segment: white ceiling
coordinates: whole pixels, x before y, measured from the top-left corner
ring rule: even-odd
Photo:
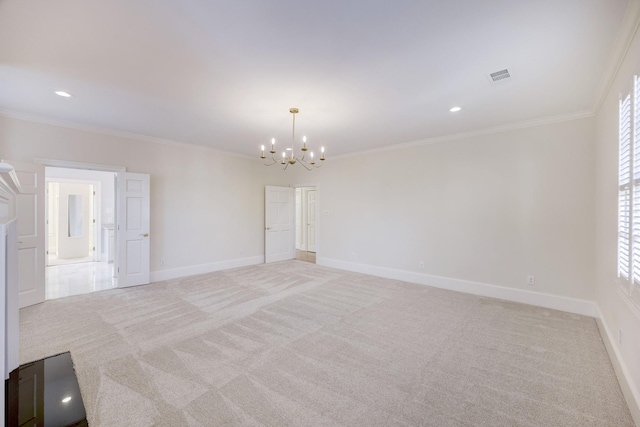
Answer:
[[[281,144],[290,144],[291,122],[290,107],[300,107],[296,133],[307,136],[311,146],[325,145],[329,156],[527,121],[592,111],[608,58],[629,0],[352,0],[330,1],[304,0],[55,0],[0,0],[0,110],[207,146],[248,155],[257,155],[260,144],[275,136]],[[514,77],[507,84],[492,86],[486,74],[508,68]],[[68,100],[52,94],[56,90],[65,90],[75,95]],[[447,111],[456,104],[464,108],[458,114]]]

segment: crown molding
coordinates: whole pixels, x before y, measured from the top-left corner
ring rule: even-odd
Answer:
[[[519,122],[500,126],[479,129],[467,132],[458,133],[403,143],[395,144],[368,150],[364,150],[356,152],[333,156],[332,158],[337,158],[357,156],[364,154],[376,153],[408,149],[422,146],[459,140],[480,136],[500,133],[539,126],[594,117],[596,115],[591,111],[581,111],[572,113]]]
[[[432,144],[448,142],[479,136],[499,133],[561,122],[594,117],[595,113],[588,111],[581,111],[573,113],[553,116],[505,125],[452,134],[391,145],[367,150],[363,150],[334,156],[334,158],[350,157],[365,154],[407,149]],[[254,157],[244,154],[231,152],[194,144],[176,141],[140,134],[109,129],[96,127],[29,114],[5,110],[0,110],[0,116],[20,120],[59,127],[118,137],[159,144],[180,147],[187,147],[204,151],[209,151],[246,159],[253,159]]]
[[[612,87],[619,72],[621,66],[640,27],[640,0],[631,0],[628,6],[617,34],[616,39],[613,45],[603,74],[592,104],[592,111],[597,115],[601,108],[607,95]]]
[[[59,120],[37,115],[7,110],[0,110],[0,116],[13,119],[37,123],[98,134],[117,137],[158,144],[185,148],[189,148],[223,154],[235,157],[246,158],[254,158],[249,155],[222,150],[206,146],[183,142],[130,132],[116,130],[94,126],[86,125],[75,122]]]

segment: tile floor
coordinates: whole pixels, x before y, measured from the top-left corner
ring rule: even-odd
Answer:
[[[59,258],[54,254],[50,254],[52,255],[47,255],[47,266],[61,265],[81,263],[88,262],[93,262],[95,258],[93,254],[86,257],[80,258],[73,258],[67,259],[63,258]]]
[[[84,262],[82,263],[52,266],[46,267],[46,286],[45,299],[52,299],[87,293],[100,290],[116,288],[117,284],[116,280],[113,276],[113,268],[114,264],[103,262]]]
[[[113,264],[102,262],[80,262],[80,263],[53,265],[46,267],[46,287],[45,298],[48,300],[113,288],[117,288],[117,280],[113,276]],[[316,263],[316,254],[312,252],[308,252],[296,250],[296,259],[312,263]]]

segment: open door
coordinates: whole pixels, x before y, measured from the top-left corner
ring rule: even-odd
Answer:
[[[306,192],[307,194],[307,207],[306,211],[307,221],[307,252],[316,252],[316,189],[310,189]]]
[[[45,187],[44,166],[40,164],[8,161],[14,168],[22,188],[22,193],[15,195],[14,206],[12,210],[17,218],[18,234],[19,304],[20,308],[44,302],[45,298],[45,222],[44,218],[45,208]]]
[[[150,241],[149,237],[150,223],[150,176],[146,174],[123,172],[117,172],[117,190],[116,201],[117,217],[116,234],[117,244],[116,264],[118,280],[118,287],[126,287],[146,284],[150,283]]]
[[[265,263],[294,259],[294,241],[293,188],[287,187],[265,186]]]

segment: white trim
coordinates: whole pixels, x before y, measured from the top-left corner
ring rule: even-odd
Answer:
[[[627,306],[632,314],[640,321],[640,308],[637,304],[633,299],[629,292],[629,284],[624,285],[620,285],[618,281],[616,281],[617,287],[617,294],[623,301]]]
[[[254,256],[210,263],[170,269],[153,271],[150,274],[150,283],[203,274],[229,269],[254,265],[260,264],[264,263],[264,256]]]
[[[597,314],[596,319],[599,328],[600,334],[607,350],[613,367],[622,391],[632,416],[636,425],[640,426],[640,393],[633,381],[632,377],[623,359],[615,339],[610,330],[598,305],[596,305],[596,310]]]
[[[320,216],[321,212],[320,205],[321,195],[320,188],[320,184],[303,184],[293,186],[294,190],[294,217],[295,215],[295,189],[308,187],[309,188],[314,188],[316,192],[316,237],[316,248],[315,253],[317,257],[320,252],[320,248],[321,246],[320,241],[321,231],[320,233],[321,224],[321,220]],[[295,243],[296,237],[294,232],[294,239],[293,237],[294,245],[294,259],[295,257]],[[295,232],[295,221],[294,223],[294,230]]]
[[[315,262],[319,265],[376,276],[466,293],[521,303],[593,317],[597,315],[596,305],[593,301],[536,292],[520,289],[504,287],[490,284],[446,277],[417,273],[408,271],[354,263],[338,260],[319,257]]]
[[[607,96],[613,85],[621,67],[640,25],[640,1],[636,0],[629,1],[629,3],[616,37],[616,39],[610,51],[611,52],[607,61],[606,66],[594,97],[592,104],[592,110],[597,116]]]
[[[406,149],[420,146],[453,141],[479,136],[493,134],[556,123],[594,117],[596,113],[586,110],[576,112],[523,121],[500,126],[479,129],[475,130],[419,140],[400,143],[367,150],[362,150],[333,156],[332,158],[348,157],[363,154]],[[100,134],[172,146],[186,147],[225,154],[240,158],[260,160],[256,157],[241,153],[228,151],[197,144],[177,141],[135,133],[102,128],[22,113],[5,110],[0,110],[0,116],[18,120],[26,121]]]
[[[222,150],[206,146],[190,143],[177,141],[136,133],[105,128],[45,117],[37,115],[6,110],[0,110],[0,116],[13,119],[77,130],[99,134],[124,138],[160,144],[182,147],[186,146],[206,151],[212,151],[237,157],[248,158],[253,158],[256,156],[251,156],[244,154]]]
[[[340,158],[358,156],[365,154],[392,151],[412,148],[421,146],[460,140],[479,136],[488,135],[551,124],[582,119],[591,118],[596,115],[591,111],[580,111],[573,113],[553,116],[509,124],[505,125],[474,130],[472,131],[452,134],[409,142],[394,144],[373,149],[365,150],[333,156],[332,158]]]
[[[43,165],[46,167],[53,167],[73,169],[78,169],[109,172],[126,172],[126,167],[124,166],[82,162],[69,161],[65,160],[52,159],[34,158],[34,163]]]

